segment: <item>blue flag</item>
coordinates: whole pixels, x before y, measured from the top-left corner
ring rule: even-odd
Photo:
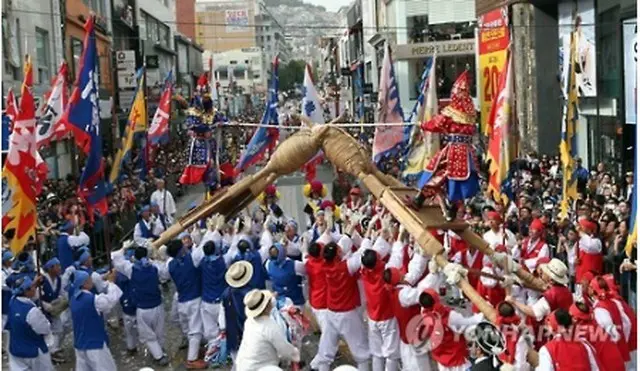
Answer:
[[[108,208],[106,198],[108,187],[104,180],[104,167],[102,153],[103,149],[102,140],[99,129],[100,125],[97,67],[98,58],[94,25],[94,15],[85,22],[85,29],[84,48],[80,60],[80,67],[68,107],[62,118],[64,126],[74,134],[76,142],[86,155],[86,163],[81,176],[79,186],[79,194],[86,201],[90,219],[93,220],[95,209],[105,216]]]
[[[273,61],[271,77],[271,83],[266,108],[261,121],[261,126],[256,130],[247,147],[243,153],[235,168],[237,173],[241,172],[256,163],[262,159],[267,149],[272,150],[279,136],[277,107],[278,103],[278,57],[276,56]]]

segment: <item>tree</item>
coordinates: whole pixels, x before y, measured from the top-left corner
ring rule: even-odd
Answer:
[[[305,67],[306,63],[301,60],[292,60],[287,64],[279,67],[279,91],[288,91],[294,89],[296,85],[300,85],[303,83]]]

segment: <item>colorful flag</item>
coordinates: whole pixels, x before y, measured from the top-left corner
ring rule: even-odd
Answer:
[[[489,136],[488,155],[490,162],[488,187],[496,202],[502,202],[507,205],[508,199],[513,197],[509,174],[510,163],[516,159],[516,136],[514,133],[515,125],[514,116],[514,80],[512,62],[512,55],[508,54],[506,62],[501,74],[499,86],[498,95],[493,103],[487,123]]]
[[[560,152],[563,169],[563,196],[560,205],[560,217],[564,218],[568,217],[568,212],[572,202],[577,199],[577,180],[575,172],[574,161],[576,146],[576,125],[578,117],[578,90],[576,72],[575,68],[578,62],[577,43],[577,34],[575,30],[571,35],[569,55],[569,69],[563,90],[565,101],[563,113]]]
[[[38,148],[49,144],[51,140],[57,139],[64,132],[59,124],[60,120],[68,102],[68,91],[66,81],[68,67],[66,62],[62,62],[57,75],[52,84],[51,90],[46,96],[46,103],[43,108],[40,118],[37,123],[37,130],[36,137]]]
[[[10,139],[9,149],[2,175],[3,196],[2,205],[3,216],[2,220],[3,234],[13,230],[13,237],[10,241],[11,252],[17,253],[21,251],[31,237],[35,237],[35,233],[37,214],[36,210],[37,182],[36,166],[37,164],[35,103],[32,93],[33,72],[31,60],[27,57],[25,65],[25,78],[21,89],[20,108],[16,113],[14,126]]]
[[[13,132],[13,125],[18,113],[18,104],[12,89],[10,87],[7,96],[7,102],[6,106],[5,113],[10,120],[9,132]]]
[[[211,98],[213,102],[217,102],[218,100],[217,81],[216,83],[215,75],[213,59],[212,54],[209,59],[209,79]]]
[[[626,241],[625,250],[626,254],[630,259],[632,255],[633,244],[638,242],[637,241],[638,236],[637,232],[636,215],[638,211],[637,205],[638,199],[638,171],[637,160],[634,160],[634,181],[633,185],[632,202],[632,208],[629,220],[629,234]],[[634,149],[634,154],[637,153],[637,143],[635,151]],[[636,159],[635,154],[633,159]],[[637,125],[636,128],[637,131]]]
[[[236,165],[236,173],[241,172],[259,161],[263,158],[264,154],[267,149],[272,150],[276,143],[279,136],[278,124],[278,114],[277,110],[278,102],[278,67],[279,61],[277,55],[272,63],[271,84],[269,91],[269,96],[266,104],[266,108],[261,121],[261,125],[255,132],[237,164]]]
[[[169,124],[171,108],[172,86],[172,73],[170,70],[165,81],[165,88],[161,97],[159,104],[149,128],[148,137],[151,146],[156,146],[168,142],[169,138]]]
[[[318,93],[315,87],[310,64],[306,64],[303,85],[302,115],[308,118],[315,124],[325,124],[323,112]],[[315,179],[316,173],[316,168],[322,161],[324,157],[323,152],[319,151],[315,156],[304,165],[302,170],[306,175],[306,179],[309,181]]]
[[[439,148],[439,134],[427,132],[426,133],[421,130],[421,124],[428,121],[437,114],[438,106],[438,102],[436,88],[436,55],[428,59],[423,74],[419,96],[410,117],[407,121],[413,125],[405,127],[405,133],[409,138],[406,157],[407,161],[403,174],[404,179],[419,179],[423,172],[427,161],[436,153]]]
[[[138,142],[138,144],[143,141],[147,128],[147,116],[145,100],[144,77],[144,67],[138,71],[138,86],[134,98],[127,123],[124,136],[122,139],[122,146],[118,151],[115,158],[109,179],[111,183],[116,183],[120,175],[121,169],[124,161],[131,159],[131,153],[134,148],[134,143]],[[141,151],[145,150],[144,144],[139,147]]]
[[[94,26],[95,16],[90,16],[85,25],[85,35],[83,43],[84,47],[80,60],[79,70],[69,104],[61,120],[61,124],[66,130],[70,130],[74,135],[77,145],[86,155],[86,162],[79,182],[79,194],[86,202],[90,219],[93,223],[95,210],[105,216],[107,211],[107,204],[106,200],[107,186],[104,180],[104,173],[102,137],[99,130],[100,126],[97,65],[98,59],[96,44],[96,36]]]
[[[400,103],[400,99],[395,77],[395,75],[391,53],[390,46],[387,42],[385,46],[385,52],[381,72],[378,106],[377,123],[393,123],[398,124],[404,122],[403,113]],[[397,126],[378,126],[375,128],[372,151],[373,157],[373,161],[378,165],[383,157],[396,154],[402,147],[406,139],[404,126]]]

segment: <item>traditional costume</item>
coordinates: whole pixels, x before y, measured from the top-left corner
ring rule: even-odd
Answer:
[[[309,229],[315,222],[316,213],[321,210],[321,204],[324,198],[327,196],[328,192],[327,188],[318,180],[314,180],[309,183],[303,187],[303,195],[308,199],[303,211],[307,214],[308,218],[308,223]]]
[[[454,219],[456,214],[456,208],[448,205],[475,196],[479,189],[478,165],[472,143],[473,136],[476,131],[476,110],[470,95],[469,71],[465,71],[458,77],[451,90],[451,103],[432,119],[422,124],[422,130],[433,133],[441,133],[445,144],[426,165],[424,173],[418,184],[422,191],[414,200],[413,205],[418,208],[428,199],[437,198],[441,201],[441,206],[446,207],[445,212],[448,219]]]
[[[589,283],[589,291],[591,295],[593,303],[593,310],[595,321],[611,338],[616,344],[625,363],[630,362],[630,349],[623,330],[631,327],[630,320],[623,311],[612,299],[607,288],[601,288],[599,280],[601,277],[597,276]]]
[[[286,255],[286,251],[283,245],[279,243],[275,243],[272,248],[277,249],[277,254],[269,259],[266,263],[266,270],[269,278],[272,284],[272,289],[277,293],[279,297],[286,297],[290,299],[294,305],[301,309],[304,307],[305,301],[302,288],[302,277],[306,276],[305,266],[302,262],[290,259]]]
[[[64,271],[69,266],[73,265],[73,252],[79,247],[88,245],[91,242],[89,237],[85,232],[80,232],[79,235],[71,235],[75,225],[72,221],[66,221],[61,228],[61,232],[56,241],[56,245],[58,253],[58,258],[60,259],[62,268]]]
[[[602,244],[599,238],[594,235],[597,227],[595,223],[587,219],[581,219],[579,222],[581,232],[580,234],[580,238],[577,244],[578,248],[578,254],[576,266],[576,282],[581,282],[584,274],[589,271],[595,275],[602,273],[603,265]]]

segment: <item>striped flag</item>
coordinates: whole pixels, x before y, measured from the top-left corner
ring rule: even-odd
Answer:
[[[577,181],[574,161],[576,145],[576,124],[578,117],[578,93],[577,80],[575,68],[577,60],[577,34],[574,30],[571,35],[568,65],[568,71],[563,90],[565,101],[562,124],[560,151],[563,174],[562,192],[563,196],[560,205],[560,218],[567,218],[572,201],[577,199]]]
[[[488,187],[496,202],[503,202],[506,206],[508,199],[513,197],[509,174],[510,163],[516,159],[516,137],[514,134],[515,127],[513,118],[514,110],[514,81],[512,59],[512,55],[508,54],[504,69],[503,68],[499,85],[498,95],[492,105],[488,121],[489,132],[488,157],[491,161],[489,171],[489,178]]]
[[[404,120],[391,54],[390,44],[386,43],[384,57],[382,66],[379,93],[377,123],[403,123]],[[397,154],[401,149],[407,138],[405,131],[404,126],[377,126],[375,129],[372,149],[373,161],[378,165],[383,158],[389,156]]]
[[[66,62],[63,61],[60,67],[57,75],[47,96],[43,111],[37,124],[37,132],[36,137],[38,148],[47,145],[51,140],[56,139],[64,133],[64,129],[59,124],[60,120],[68,102],[68,89],[66,84],[68,67]]]
[[[412,125],[405,128],[405,133],[410,138],[407,148],[407,163],[402,175],[406,179],[419,179],[426,165],[426,161],[434,155],[439,150],[439,134],[421,131],[421,124],[428,121],[437,114],[438,106],[438,102],[436,88],[436,55],[428,59],[423,73],[420,94],[409,119],[408,120]]]

